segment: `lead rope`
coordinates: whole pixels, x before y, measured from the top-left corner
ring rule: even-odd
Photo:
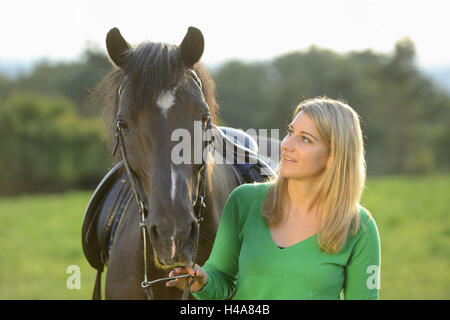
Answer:
[[[146,234],[147,236],[145,221],[145,216],[143,213],[142,207],[140,207],[141,215],[140,213],[141,219],[139,226],[142,232],[143,244],[144,269],[144,279],[141,285],[146,295],[148,300],[154,300],[153,290],[152,289],[151,284],[149,284],[147,276],[148,272],[147,261],[147,239]]]
[[[198,232],[197,239],[191,260],[192,260],[192,267],[194,270],[194,275],[186,278],[186,287],[184,291],[182,296],[182,300],[187,300],[189,296],[191,286],[196,281],[195,262],[197,259],[198,248],[199,244],[200,230],[200,225],[203,221],[202,211],[206,206],[204,199],[205,192],[206,186],[206,182],[207,162],[203,158],[202,173],[197,202],[194,209],[194,212],[197,212],[197,218]],[[202,116],[202,144],[205,140],[204,133],[212,127],[209,113]],[[215,139],[213,135],[210,140],[208,140],[206,144],[206,149]]]
[[[141,286],[144,290],[148,299],[153,301],[153,290],[149,284],[147,276],[148,272],[147,259],[147,235],[145,221],[146,216],[144,203],[141,196],[138,191],[138,187],[135,180],[128,163],[123,141],[122,128],[119,120],[116,124],[116,142],[113,151],[113,155],[115,154],[119,145],[121,153],[122,161],[126,170],[128,178],[130,182],[139,210],[140,220],[139,227],[142,232],[143,244],[144,266],[144,280],[141,284]]]
[[[198,230],[197,241],[196,241],[191,260],[192,260],[192,267],[194,270],[194,275],[186,278],[186,286],[182,296],[182,300],[187,300],[189,296],[191,286],[195,282],[196,278],[195,269],[195,261],[197,260],[197,256],[199,243],[200,229],[200,225],[203,220],[202,213],[202,209],[206,207],[203,196],[204,192],[204,187],[205,183],[202,181],[205,181],[204,177],[207,167],[206,163],[203,169],[201,186],[200,190],[202,190],[199,196],[199,207],[197,219]]]

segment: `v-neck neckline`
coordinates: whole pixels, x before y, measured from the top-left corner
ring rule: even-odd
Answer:
[[[265,237],[270,244],[271,247],[280,252],[287,251],[289,251],[297,247],[301,247],[309,242],[317,236],[317,232],[309,237],[304,239],[289,246],[280,248],[280,247],[274,240],[271,233],[270,227],[266,224],[264,220],[261,215],[261,217],[264,227],[264,231]]]

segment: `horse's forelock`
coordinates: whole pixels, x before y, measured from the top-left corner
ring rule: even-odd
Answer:
[[[179,54],[176,46],[160,43],[155,43],[147,42],[140,45],[133,50],[125,67],[125,71],[130,81],[130,85],[131,93],[130,97],[133,101],[131,102],[133,106],[145,106],[152,105],[157,99],[160,93],[171,89],[176,85],[178,76],[183,66],[179,58]]]

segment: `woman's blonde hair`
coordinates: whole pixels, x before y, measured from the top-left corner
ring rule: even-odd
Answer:
[[[293,118],[301,111],[308,115],[312,120],[329,150],[329,159],[328,166],[322,174],[314,192],[315,196],[313,203],[314,208],[322,212],[321,221],[317,237],[321,250],[326,253],[338,253],[344,246],[351,231],[354,236],[359,229],[359,203],[365,183],[366,175],[366,165],[364,157],[364,147],[359,116],[350,106],[343,102],[323,97],[306,100],[298,105],[294,111]],[[288,179],[279,174],[274,185],[269,192],[262,206],[262,213],[265,220],[270,226],[278,225],[287,214],[285,209]]]

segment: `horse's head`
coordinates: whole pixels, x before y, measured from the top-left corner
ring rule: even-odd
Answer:
[[[114,126],[119,125],[128,164],[143,195],[147,216],[145,221],[154,253],[156,265],[161,268],[169,268],[190,263],[199,231],[194,210],[194,205],[198,199],[202,168],[202,161],[195,161],[195,149],[202,140],[202,131],[197,129],[203,116],[207,114],[215,121],[214,85],[204,68],[198,62],[203,54],[204,42],[200,30],[190,27],[180,46],[147,42],[134,47],[128,44],[117,29],[112,29],[107,35],[106,42],[109,56],[116,68],[108,77],[112,94],[110,99],[112,106],[106,113],[111,139]],[[180,150],[180,138],[190,138],[190,142],[183,141],[184,150]]]

